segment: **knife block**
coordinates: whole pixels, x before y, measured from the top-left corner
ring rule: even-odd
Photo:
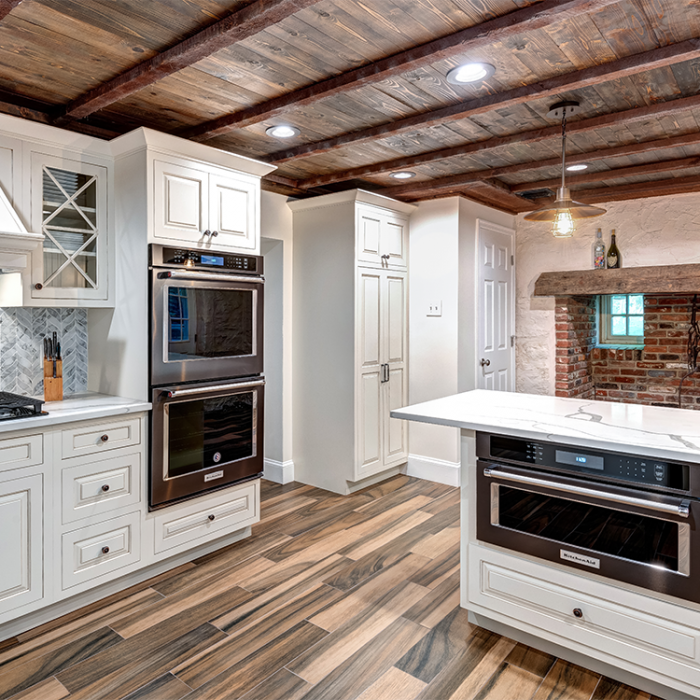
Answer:
[[[49,360],[44,360],[43,364],[44,378],[43,376],[44,392],[45,401],[59,401],[63,400],[62,360],[56,360],[56,378],[53,377],[53,361]]]

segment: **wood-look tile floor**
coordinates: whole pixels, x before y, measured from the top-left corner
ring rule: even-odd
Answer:
[[[459,607],[459,490],[430,482],[400,476],[346,498],[297,483],[283,486],[263,481],[262,521],[253,528],[253,536],[0,645],[0,700],[236,700],[651,700],[649,695],[468,624],[466,611]]]

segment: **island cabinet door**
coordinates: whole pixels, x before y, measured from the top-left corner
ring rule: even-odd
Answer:
[[[43,547],[42,520],[42,475],[37,475],[12,479],[0,474],[0,616],[41,599],[43,595],[43,574],[42,569]]]

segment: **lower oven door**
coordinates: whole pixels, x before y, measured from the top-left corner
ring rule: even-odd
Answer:
[[[156,388],[152,393],[151,447],[152,446],[150,503],[151,509],[228,486],[237,482],[262,476],[263,466],[263,434],[264,378],[255,378],[216,384],[175,386]]]
[[[477,461],[477,538],[481,541],[659,592],[700,603],[700,552],[697,524],[700,513],[700,502],[659,493],[616,486],[599,482],[571,478],[561,474],[512,467]]]

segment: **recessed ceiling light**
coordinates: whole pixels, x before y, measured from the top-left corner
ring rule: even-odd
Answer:
[[[409,171],[400,171],[389,174],[391,178],[402,180],[414,178],[417,173]]]
[[[295,127],[288,125],[276,125],[278,126],[273,126],[266,129],[266,135],[276,138],[290,138],[296,136],[300,134],[300,130]]]
[[[496,68],[492,65],[487,63],[470,63],[456,67],[448,72],[446,78],[449,83],[458,85],[486,80],[494,74]]]
[[[580,163],[576,164],[573,164],[566,167],[566,170],[570,172],[575,172],[582,171],[588,169],[589,165],[588,163]]]

